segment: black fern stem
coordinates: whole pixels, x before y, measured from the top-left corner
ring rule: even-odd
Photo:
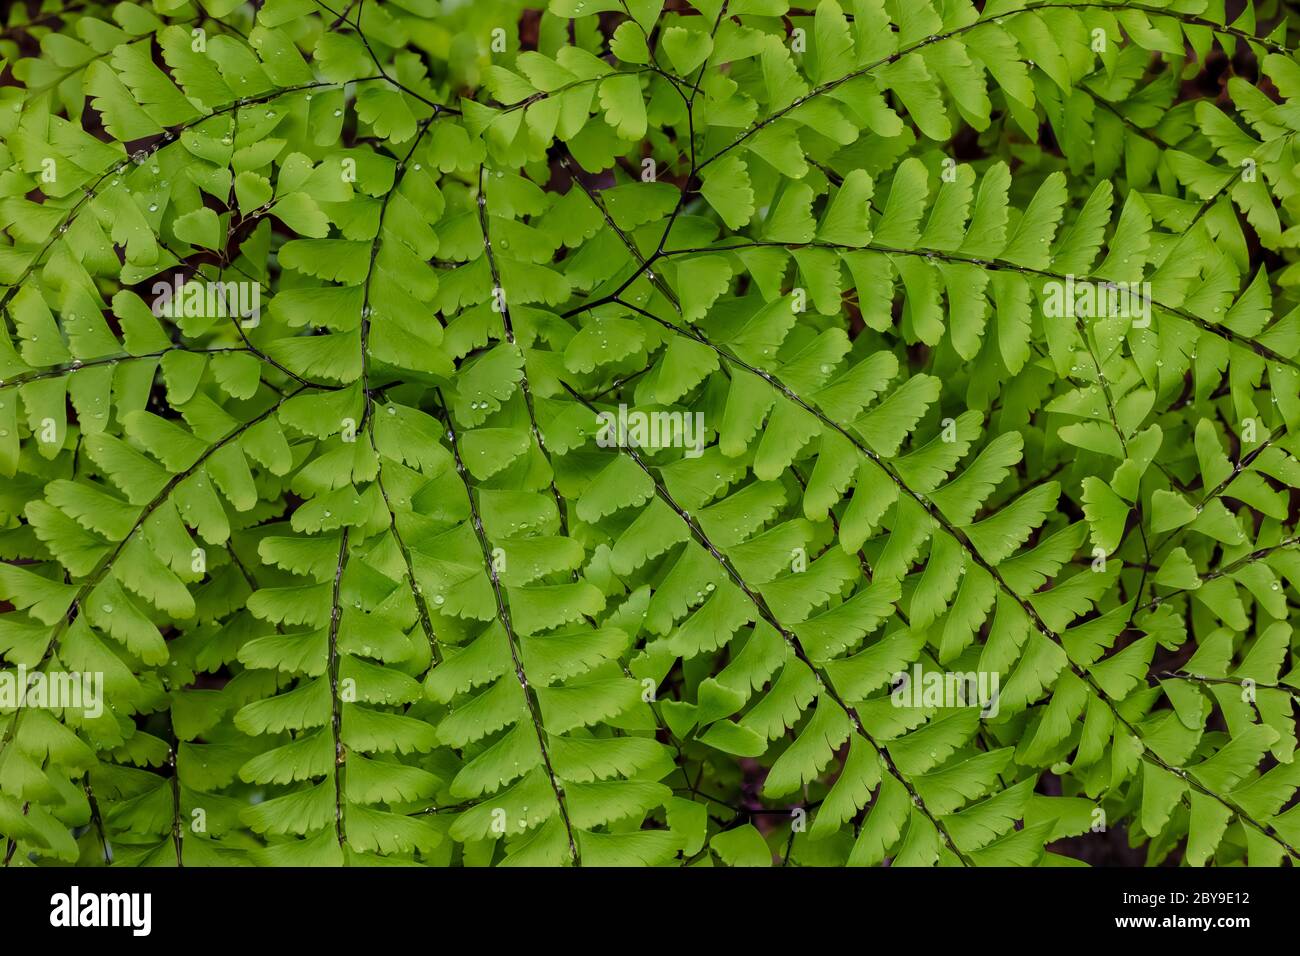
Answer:
[[[345,808],[346,768],[346,747],[342,739],[342,726],[343,712],[339,681],[341,660],[338,649],[338,638],[342,615],[341,594],[342,579],[349,559],[348,547],[351,528],[344,527],[341,533],[337,564],[332,582],[328,640],[328,670],[331,699],[331,728],[333,747],[333,775],[335,794],[334,828],[337,842],[345,861],[347,857]]]
[[[526,352],[517,344],[510,312],[509,296],[502,282],[492,245],[486,186],[487,168],[481,165],[478,172],[478,192],[476,203],[479,225],[483,238],[484,252],[489,268],[492,281],[493,309],[499,311],[507,343],[520,354],[520,387],[529,421],[531,436],[551,472],[549,489],[557,509],[561,535],[567,537],[569,533],[567,507],[556,486],[550,458],[547,453],[543,434],[538,424],[533,394],[529,383]]]
[[[1300,353],[1296,2],[1149,0],[768,4],[551,0],[521,7],[378,0],[292,0],[174,9],[138,0],[28,0],[6,12],[0,285],[0,870],[109,865],[964,866],[1300,864],[1294,764],[1300,601]],[[904,701],[899,674],[945,678]]]
[[[748,363],[712,342],[699,331],[683,330],[637,306],[624,302],[625,306],[682,335],[687,335],[716,352],[723,359],[757,376],[816,418],[824,425],[840,433],[865,457],[882,470],[898,489],[920,505],[937,525],[958,543],[969,556],[1021,610],[1043,636],[1064,648],[1061,636],[1048,627],[1032,604],[1009,585],[997,567],[984,557],[961,529],[952,524],[934,503],[908,486],[889,463],[863,443],[861,439],[784,385],[769,372]],[[1210,790],[1183,770],[1170,765],[1144,742],[1140,733],[1101,688],[1092,674],[1070,659],[1069,668],[1110,711],[1117,723],[1124,727],[1141,746],[1143,759],[1186,780],[1189,786],[1213,798],[1295,857],[1300,855],[1272,826],[1260,823],[1226,797]]]
[[[91,573],[85,583],[81,586],[57,628],[51,636],[38,668],[46,665],[55,655],[59,638],[76,617],[83,602],[107,575],[129,541],[143,526],[147,518],[168,499],[178,485],[193,474],[213,454],[237,439],[249,429],[277,412],[287,399],[283,397],[248,422],[242,424],[206,450],[197,461],[184,471],[172,477],[161,491],[146,505],[128,533]],[[17,732],[19,720],[24,710],[20,707],[12,716],[0,741],[0,766],[2,766],[5,753]]]
[[[484,526],[478,502],[461,456],[457,434],[453,419],[440,390],[436,394],[436,401],[447,428],[447,437],[452,450],[456,469],[467,496],[473,528],[482,551],[485,569],[491,584],[498,618],[505,632],[509,646],[515,676],[521,688],[535,733],[545,769],[565,828],[571,861],[576,868],[581,866],[580,851],[570,819],[563,786],[553,768],[539,701],[524,669],[519,643],[511,619],[508,598],[498,574],[493,556],[493,549]]]
[[[776,618],[761,593],[745,581],[733,564],[711,541],[695,517],[680,506],[636,450],[629,445],[619,444],[614,451],[628,455],[653,483],[656,495],[685,523],[696,542],[707,551],[755,608],[760,617],[779,634],[793,653],[815,677],[819,690],[849,717],[854,732],[861,734],[878,754],[890,774],[906,788],[913,802],[936,828],[945,843],[965,867],[974,865],[968,856],[955,844],[942,821],[929,811],[909,780],[898,770],[886,746],[878,743],[866,730],[856,709],[839,695],[826,671],[808,656],[797,636]],[[596,408],[588,403],[567,383],[561,382],[565,389],[595,414]]]

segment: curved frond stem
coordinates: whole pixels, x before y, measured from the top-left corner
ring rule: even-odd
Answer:
[[[499,310],[507,343],[520,352],[521,360],[519,385],[528,417],[532,437],[550,472],[548,488],[557,510],[560,534],[569,537],[568,507],[555,482],[554,467],[536,416],[534,395],[529,380],[525,353],[517,343],[510,311],[509,295],[504,288],[491,240],[486,184],[486,166],[480,165],[478,179],[477,213],[484,242],[484,251],[493,284],[495,300],[494,311]],[[658,706],[650,702],[650,709],[660,731],[667,735],[684,767],[684,756],[680,741],[666,723]],[[568,156],[561,158],[561,165],[571,172],[574,180],[587,192],[587,187],[569,167]],[[626,676],[633,676],[625,660],[621,664]],[[574,583],[579,580],[579,573],[575,568],[570,575]],[[604,214],[606,209],[588,192]],[[609,388],[617,387],[622,383],[616,383]]]
[[[402,556],[405,567],[406,579],[417,613],[420,626],[429,645],[432,663],[436,665],[442,661],[442,653],[432,623],[431,615],[423,591],[416,578],[410,549],[397,527],[397,515],[383,478],[383,457],[379,453],[374,434],[373,415],[368,419],[367,434],[377,461],[376,482],[389,515],[389,530]]]
[[[788,249],[807,248],[820,248],[838,251],[869,251],[892,255],[906,256],[950,263],[969,264],[992,272],[1005,271],[1056,281],[1066,281],[1067,275],[1048,270],[1022,266],[998,259],[984,259],[931,249],[905,249],[872,243],[862,246],[849,246],[833,243],[818,242],[798,243],[754,240],[742,243],[710,247],[695,247],[664,251],[661,255],[668,256],[726,252],[749,248],[776,247]],[[1280,354],[1255,339],[1211,322],[1184,309],[1166,304],[1153,299],[1147,299],[1150,305],[1240,347],[1249,349],[1264,359],[1300,370],[1300,361]],[[1073,276],[1074,282],[1091,282],[1106,283],[1110,280],[1086,276]]]
[[[490,218],[487,206],[486,177],[486,166],[480,164],[478,176],[478,195],[476,201],[477,214],[484,243],[484,254],[488,264],[493,285],[494,311],[500,315],[507,343],[520,355],[520,388],[529,421],[532,439],[536,444],[551,473],[549,480],[549,490],[557,509],[561,535],[568,537],[567,505],[555,484],[554,471],[536,415],[534,398],[527,371],[526,353],[517,343],[510,311],[509,296],[503,285],[491,239]]]
[[[672,231],[674,225],[687,204],[689,196],[692,191],[692,183],[697,180],[699,168],[696,146],[696,130],[693,104],[698,94],[703,77],[712,59],[711,55],[700,66],[692,85],[689,95],[685,98],[685,106],[687,117],[690,168],[674,207],[667,220],[652,257],[652,261],[659,257]],[[710,38],[715,40],[721,24],[728,12],[729,0],[723,0],[710,31]]]
[[[453,418],[440,389],[435,392],[436,400],[447,428],[447,434],[458,474],[468,499],[471,523],[483,554],[485,570],[490,582],[496,607],[497,618],[505,632],[512,659],[514,674],[520,686],[536,736],[545,769],[566,831],[571,862],[576,867],[581,867],[581,859],[562,786],[552,764],[538,697],[525,672],[519,641],[512,622],[508,597],[499,576],[492,553],[493,548],[484,526],[477,497],[461,456],[458,434]]]
[[[714,351],[720,358],[764,380],[770,386],[820,421],[822,425],[840,433],[865,457],[882,470],[899,491],[916,502],[945,534],[952,538],[1018,607],[1040,634],[1064,649],[1062,636],[1047,625],[1032,603],[1010,586],[997,567],[983,556],[963,530],[955,526],[930,499],[908,486],[889,462],[864,443],[860,438],[781,382],[771,373],[746,362],[697,331],[683,329],[637,306],[624,302],[625,306],[653,320],[669,330],[691,338]],[[1274,829],[1255,820],[1226,798],[1208,789],[1188,775],[1187,771],[1171,766],[1148,746],[1132,723],[1126,718],[1089,672],[1070,659],[1067,653],[1070,669],[1110,711],[1116,722],[1132,735],[1142,749],[1142,758],[1186,780],[1189,784],[1232,810],[1244,821],[1280,845],[1294,856],[1300,856]]]
[[[934,826],[963,865],[972,866],[972,861],[952,840],[942,821],[929,811],[911,783],[898,769],[886,746],[878,743],[866,729],[856,709],[838,693],[825,669],[810,658],[796,634],[777,619],[763,595],[743,578],[731,560],[713,543],[696,518],[681,506],[634,447],[620,444],[614,450],[629,457],[654,485],[655,493],[687,527],[692,537],[699,546],[703,547],[754,607],[761,619],[778,633],[792,653],[816,678],[819,690],[849,717],[853,730],[864,738],[880,756],[885,767],[907,790],[913,802]],[[595,414],[596,409],[567,383],[561,380],[561,385]]]
[[[23,373],[12,379],[0,381],[0,390],[19,387],[32,382],[74,374],[84,369],[116,364],[129,361],[158,359],[172,352],[181,352],[199,355],[210,355],[236,353],[257,354],[255,350],[247,347],[235,346],[202,349],[175,345],[166,349],[137,354],[122,354],[74,362],[30,373]],[[302,386],[324,390],[337,390],[341,386],[310,382],[301,382]]]
[[[1100,384],[1111,426],[1118,440],[1125,459],[1129,456],[1128,441],[1123,429],[1119,423],[1115,401],[1109,378],[1106,376],[1092,340],[1081,318],[1075,316],[1076,330],[1092,363],[1096,379]],[[1136,526],[1140,535],[1144,554],[1144,558],[1129,620],[1130,625],[1140,603],[1147,576],[1147,570],[1152,560],[1152,551],[1143,521],[1143,507],[1140,499],[1132,504],[1137,517]],[[1123,544],[1123,535],[1115,549],[1116,553]]]
[[[372,321],[370,301],[370,291],[378,255],[383,239],[384,220],[391,200],[401,185],[407,166],[435,117],[430,117],[419,124],[412,145],[397,165],[392,185],[386,192],[381,203],[375,235],[371,243],[364,285],[360,333],[361,382],[364,400],[361,425],[366,426],[373,405],[369,376],[369,338]]]
[[[143,162],[166,146],[178,141],[184,132],[193,129],[214,118],[244,107],[269,103],[283,96],[324,87],[343,87],[346,83],[319,81],[290,87],[278,88],[270,93],[239,99],[186,123],[162,130],[153,142],[111,166],[100,175],[82,194],[70,208],[57,228],[16,279],[0,296],[0,314],[6,313],[13,297],[42,262],[54,245],[67,231],[91,200],[97,197],[99,189],[109,177],[124,170],[126,161]],[[363,82],[380,77],[370,77],[346,82]]]
[[[0,267],[0,653],[0,868],[59,865],[1040,866],[1067,862],[1300,866],[1300,831],[1287,770],[1300,678],[1286,635],[1300,612],[1297,263],[1300,19],[1291,0],[1026,0],[755,4],[570,3],[571,9],[336,0],[134,10],[83,0],[26,0],[5,17],[7,187]],[[1125,847],[1080,823],[1095,808],[1132,832]]]
[[[280,372],[301,385],[326,390],[339,390],[345,386],[313,381],[293,371],[256,346],[248,335],[240,317],[227,308],[232,327],[244,345],[244,349],[250,352],[262,362]],[[220,266],[219,281],[224,281],[225,270],[229,268],[243,276],[246,281],[257,283],[260,292],[271,292],[270,288],[231,261],[228,250]],[[158,245],[178,260],[178,265],[190,266],[192,278],[200,274],[201,264],[189,262],[178,254],[160,237],[155,237]],[[226,237],[228,246],[233,234],[234,228],[233,224]]]
[[[47,665],[56,653],[60,637],[78,614],[83,603],[113,568],[126,546],[154,512],[165,503],[180,484],[198,471],[213,454],[238,439],[254,426],[278,412],[287,400],[305,390],[300,388],[288,396],[282,396],[265,410],[246,422],[242,423],[206,449],[193,464],[181,472],[172,476],[160,491],[146,504],[126,535],[95,567],[80,586],[69,605],[66,613],[51,636],[41,659],[33,671]],[[15,736],[24,708],[20,705],[11,716],[4,734],[0,739],[0,767],[9,745]]]
[[[568,155],[560,158],[560,165],[569,172],[573,180],[585,193],[601,214],[607,225],[616,235],[640,268],[638,272],[634,273],[632,281],[639,275],[644,275],[667,300],[672,303],[675,309],[680,313],[680,304],[676,294],[661,277],[651,271],[651,267],[659,255],[658,250],[649,257],[643,256],[632,238],[613,220],[599,192],[587,185],[573,168]]]
[[[450,115],[461,115],[461,110],[434,102],[391,76],[378,57],[365,33],[361,28],[360,22],[364,9],[364,0],[360,0],[355,21],[347,19],[346,14],[357,1],[350,0],[348,8],[337,14],[320,0],[314,0],[318,5],[336,18],[330,29],[335,31],[341,23],[353,30],[363,45],[382,78],[396,89],[434,110],[432,119],[441,114]]]
[[[1194,325],[1201,330],[1218,336],[1233,344],[1249,349],[1265,359],[1300,370],[1300,361],[1280,354],[1252,338],[1211,322],[1184,309],[1166,304],[1152,299],[1150,305]],[[882,247],[873,244],[866,247],[871,250],[893,254],[932,258],[943,261],[968,263],[992,271],[1004,270],[1056,281],[1065,281],[1066,275],[1050,271],[1020,266],[998,260],[982,260],[931,251],[907,250]],[[1075,281],[1096,282],[1109,281],[1086,276],[1074,276]]]
[[[1197,515],[1201,514],[1210,503],[1222,496],[1237,478],[1252,465],[1261,454],[1287,433],[1285,426],[1279,426],[1249,452],[1239,458],[1230,471],[1216,486],[1205,492],[1200,502],[1195,505]],[[1179,540],[1189,526],[1185,525],[1168,533],[1163,540],[1156,544],[1148,557],[1149,563],[1152,556],[1156,556]],[[1141,604],[1142,589],[1138,588],[1138,604]]]
[[[1226,677],[1214,677],[1198,674],[1192,674],[1180,671],[1164,671],[1153,675],[1159,679],[1174,679],[1206,685],[1216,684],[1237,687],[1241,687],[1243,683],[1242,679]],[[1300,700],[1300,691],[1296,688],[1274,683],[1267,683],[1253,682],[1253,687],[1257,689],[1274,690],[1284,692],[1296,700]]]
[[[648,73],[660,73],[654,66],[645,66],[636,69],[624,70],[613,70],[609,73],[593,77],[584,78],[563,84],[550,91],[539,91],[511,104],[500,104],[499,111],[502,115],[525,109],[541,101],[556,97],[582,86],[589,84],[596,84],[613,75],[623,75],[638,76]]]
[[[1201,584],[1229,575],[1257,561],[1265,559],[1274,553],[1300,544],[1300,535],[1292,535],[1271,546],[1256,549],[1245,555],[1214,571],[1200,577]],[[1164,595],[1156,596],[1140,609],[1144,610],[1152,610],[1178,596],[1189,594],[1196,589],[1178,588]]]
[[[1275,53],[1289,54],[1286,47],[1237,28],[1221,25],[1200,16],[1123,0],[1108,2],[1104,0],[1069,0],[1062,2],[1049,2],[1032,3],[1020,8],[1000,12],[993,17],[984,17],[963,26],[919,40],[892,54],[818,86],[787,105],[752,124],[731,142],[700,162],[697,173],[759,132],[811,99],[824,95],[855,79],[867,75],[912,53],[987,25],[1026,13],[1051,9],[1086,9],[1099,8],[1118,11],[1131,10],[1150,15],[1166,17],[1187,24],[1203,27],[1266,47]]]
[[[1175,144],[1165,141],[1158,136],[1149,128],[1140,125],[1123,112],[1112,102],[1091,89],[1085,81],[1075,88],[1091,98],[1093,102],[1118,119],[1125,126],[1143,138],[1163,149],[1175,148]]]

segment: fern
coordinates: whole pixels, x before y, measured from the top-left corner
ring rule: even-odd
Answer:
[[[780,0],[551,0],[545,9],[513,2],[176,0],[59,6],[14,6],[0,37],[3,243],[0,247],[0,831],[5,865],[1073,865],[1117,828],[1149,863],[1282,865],[1300,853],[1293,605],[1300,597],[1294,493],[1300,488],[1300,314],[1294,302],[1300,63],[1289,44],[1290,13],[1266,0],[1227,16],[1222,1],[824,0],[804,10]]]

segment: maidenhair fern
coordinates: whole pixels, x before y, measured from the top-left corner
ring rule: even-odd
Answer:
[[[1294,619],[1300,596],[1300,314],[1298,310],[1300,68],[1278,0],[826,0],[551,0],[545,9],[506,0],[161,0],[115,3],[13,3],[0,39],[0,476],[0,848],[5,864],[1067,865],[1125,843],[1149,863],[1278,865],[1300,852]]]

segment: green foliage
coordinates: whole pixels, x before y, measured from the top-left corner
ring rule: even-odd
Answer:
[[[508,1],[155,0],[151,3],[11,5],[0,48],[11,82],[0,88],[0,476],[0,679],[90,674],[102,682],[103,708],[0,697],[0,836],[6,865],[490,865],[1073,865],[1118,836],[1154,863],[1279,865],[1298,854],[1294,605],[1300,598],[1300,313],[1298,309],[1300,67],[1275,0],[1225,16],[1224,0],[823,0],[809,10],[770,0],[552,0],[544,11]],[[929,694],[925,672],[979,675],[980,700]]]

